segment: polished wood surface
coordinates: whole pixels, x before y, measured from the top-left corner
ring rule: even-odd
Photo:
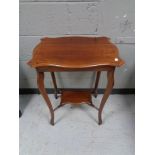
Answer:
[[[43,97],[46,102],[47,105],[50,111],[51,117],[51,122],[50,120],[51,125],[54,125],[54,111],[50,100],[46,92],[44,85],[44,72],[37,72],[37,82],[39,90]]]
[[[105,92],[104,91],[104,96],[102,98],[101,103],[99,108],[98,117],[99,123],[98,121],[99,125],[102,124],[102,117],[101,116],[103,108],[111,92],[114,85],[114,74],[115,68],[111,69],[113,70],[107,72],[107,80],[108,80]]]
[[[92,103],[91,98],[91,92],[89,91],[69,91],[65,90],[67,91],[62,91],[61,102],[61,104],[69,104],[67,103],[76,104],[83,104],[81,103],[86,104],[84,103],[88,104]]]
[[[45,38],[41,39],[41,41],[36,47],[33,52],[33,56],[31,60],[29,61],[29,65],[36,68],[37,67],[48,67],[46,66],[61,68],[73,69],[80,68],[89,68],[99,66],[120,66],[125,63],[124,62],[119,56],[117,47],[113,44],[110,41],[107,37],[64,37],[60,38]]]
[[[34,48],[32,59],[27,63],[32,67],[36,69],[37,73],[37,81],[38,87],[50,111],[51,117],[51,124],[54,125],[54,111],[68,103],[76,104],[77,105],[82,103],[86,103],[91,106],[98,110],[98,123],[102,125],[102,114],[103,108],[110,94],[114,84],[114,72],[116,67],[119,67],[125,63],[119,56],[117,47],[109,41],[111,40],[106,37],[63,37],[61,38],[43,38],[39,44]],[[93,89],[94,96],[97,96],[97,90],[101,71],[107,71],[107,86],[101,101],[99,108],[95,106],[92,102],[91,95],[91,91],[82,91],[78,92],[72,91],[62,90],[61,99],[60,103],[57,107],[53,109],[53,107],[44,87],[44,72],[50,72],[55,90],[55,96],[57,99],[58,88],[57,90],[56,78],[54,73],[59,71],[96,71],[96,80],[94,90]]]

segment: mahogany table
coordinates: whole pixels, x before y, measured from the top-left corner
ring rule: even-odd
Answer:
[[[111,43],[109,38],[105,37],[62,37],[60,38],[43,38],[39,44],[34,48],[33,55],[32,59],[27,63],[32,67],[36,69],[37,73],[37,82],[39,90],[43,97],[50,111],[51,117],[51,124],[54,125],[54,111],[60,107],[68,103],[73,104],[87,104],[97,109],[98,111],[98,123],[102,125],[102,118],[101,114],[106,101],[113,87],[114,83],[114,75],[115,67],[119,67],[125,63],[119,56],[117,47]],[[50,72],[53,82],[55,90],[55,97],[57,98],[58,89],[57,88],[56,80],[54,72],[63,72],[68,70],[69,72],[76,71],[96,71],[96,79],[95,86],[93,90],[94,96],[97,96],[97,89],[101,71],[107,71],[107,84],[106,89],[102,98],[99,108],[98,108],[92,103],[91,94],[92,93],[90,90],[86,91],[71,91],[63,89],[61,91],[61,98],[60,105],[54,109],[44,87],[44,72]]]

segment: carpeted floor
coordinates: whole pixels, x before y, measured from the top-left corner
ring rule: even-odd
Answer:
[[[97,123],[97,111],[93,108],[86,105],[77,106],[67,105],[55,111],[55,126],[49,125],[50,117],[48,109],[43,99],[40,95],[20,95],[20,109],[22,110],[23,114],[19,121],[20,125],[20,155],[134,155],[134,95],[111,95],[108,100],[104,108],[102,116],[103,120],[103,124],[99,126]],[[59,99],[55,100],[52,94],[48,96],[52,99],[54,107],[56,107],[60,101]],[[102,96],[98,95],[97,99],[93,98],[94,103],[97,107],[100,102]]]

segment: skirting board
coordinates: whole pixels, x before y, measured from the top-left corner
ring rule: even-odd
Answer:
[[[116,89],[114,88],[111,93],[112,94],[135,94],[135,89],[133,88],[128,88]],[[20,88],[19,90],[19,94],[21,95],[32,94],[40,94],[39,90],[36,88]],[[54,94],[54,89],[49,89],[51,88],[47,89],[46,90],[48,94]],[[98,94],[103,94],[105,90],[105,89],[98,89]],[[78,89],[72,89],[68,88],[64,90],[89,90],[87,89],[82,89],[76,88]],[[58,90],[60,90],[59,88]]]

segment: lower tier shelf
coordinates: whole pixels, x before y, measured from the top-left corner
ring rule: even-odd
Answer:
[[[67,104],[88,104],[92,103],[91,96],[91,91],[71,91],[63,90],[62,92],[61,99],[61,103],[62,105]]]

